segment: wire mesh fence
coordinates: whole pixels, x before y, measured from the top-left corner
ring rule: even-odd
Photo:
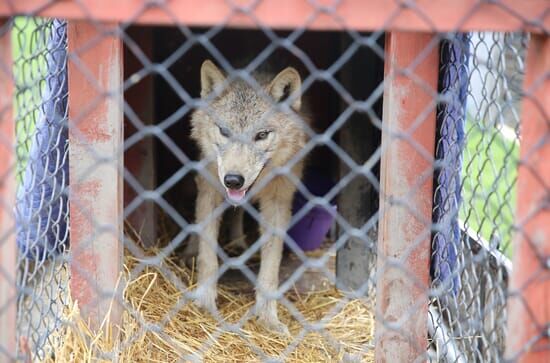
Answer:
[[[439,347],[438,356],[451,361],[497,361],[504,356],[506,317],[506,294],[511,267],[511,243],[516,192],[517,167],[519,159],[519,93],[517,85],[522,84],[525,38],[520,34],[496,34],[475,33],[445,41],[442,45],[442,53],[440,81],[441,95],[452,100],[441,105],[438,111],[441,122],[435,156],[442,161],[440,169],[436,169],[437,186],[434,191],[434,218],[438,225],[434,233],[432,252],[433,283],[440,291],[434,299],[432,314],[434,334],[440,338],[436,342]],[[438,325],[444,325],[443,331],[438,332]]]
[[[428,17],[416,4],[398,8],[373,32],[356,31],[335,5],[310,4],[312,9],[296,28],[269,26],[254,14],[259,3],[244,7],[228,2],[229,17],[211,27],[187,25],[173,6],[162,2],[146,3],[117,27],[103,22],[101,7],[78,1],[73,4],[84,20],[62,20],[62,16],[47,18],[32,13],[10,19],[0,29],[0,37],[11,37],[12,62],[1,67],[10,71],[14,86],[15,154],[12,176],[16,179],[15,228],[0,243],[3,250],[13,242],[17,247],[16,304],[16,348],[1,347],[4,356],[41,361],[349,361],[376,361],[401,361],[386,341],[388,334],[414,354],[410,361],[453,362],[498,362],[519,353],[508,345],[508,291],[521,295],[529,283],[512,285],[512,259],[519,259],[514,238],[539,247],[537,257],[544,262],[545,237],[531,238],[527,222],[519,220],[518,167],[529,164],[537,150],[548,149],[548,115],[542,115],[546,129],[533,151],[523,141],[525,99],[537,99],[524,89],[529,32],[433,32],[411,47],[415,54],[405,67],[392,57],[397,51],[388,30],[402,11]],[[314,31],[309,28],[323,15],[338,25],[338,30]],[[530,169],[544,194],[550,191],[541,163]],[[137,24],[153,10],[152,17],[166,17],[171,27]],[[536,337],[520,349],[527,350],[545,336],[546,322],[536,321]],[[237,17],[246,17],[248,27],[233,27]],[[547,34],[542,21],[529,24]],[[546,73],[530,83],[548,82]],[[404,244],[389,246],[396,235]],[[545,213],[544,205],[529,216]],[[0,316],[10,313],[0,306]]]
[[[18,182],[16,202],[16,240],[19,248],[17,286],[19,294],[17,300],[18,320],[18,333],[31,341],[38,357],[43,357],[45,353],[42,349],[51,343],[51,335],[59,326],[67,300],[67,272],[61,261],[69,242],[67,189],[68,183],[67,85],[66,68],[66,42],[65,23],[55,20],[22,17],[13,22],[13,64],[15,89],[14,106],[16,113],[16,175]]]

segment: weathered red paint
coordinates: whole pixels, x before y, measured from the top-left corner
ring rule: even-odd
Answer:
[[[71,267],[71,295],[74,300],[80,302],[86,302],[85,305],[93,305],[98,303],[101,301],[97,297],[98,294],[89,288],[90,280],[95,281],[98,277],[98,260],[97,255],[91,248],[88,250],[79,252],[78,256],[79,258],[76,264]]]
[[[339,30],[347,28],[365,31],[383,29],[394,31],[415,31],[438,32],[483,30],[506,31],[516,31],[523,29],[542,33],[550,28],[550,19],[548,15],[548,0],[500,0],[496,2],[485,2],[477,0],[419,0],[413,1],[377,0],[345,0],[341,1],[327,0],[313,2],[306,0],[264,0],[259,2],[248,0],[211,0],[201,2],[199,7],[196,0],[176,0],[159,2],[160,6],[146,6],[145,0],[70,0],[53,2],[49,0],[19,0],[17,1],[0,2],[0,16],[24,13],[30,13],[51,17],[61,17],[71,19],[88,19],[92,17],[95,21],[114,22],[127,21],[144,24],[173,24],[177,22],[192,26],[210,26],[224,23],[234,27],[256,27],[260,24],[274,28],[287,29],[305,26],[310,29],[327,30]],[[250,8],[251,16],[236,8]],[[323,11],[322,6],[326,6],[329,10]]]
[[[525,95],[523,100],[520,151],[521,160],[518,171],[518,201],[516,217],[518,231],[514,246],[513,271],[510,288],[507,347],[507,355],[511,358],[518,358],[518,362],[527,363],[550,362],[550,340],[547,335],[550,330],[550,144],[550,38],[542,35],[532,35],[529,43],[524,87]]]
[[[101,187],[101,182],[98,180],[87,180],[75,185],[71,185],[71,193],[79,196],[79,202],[71,206],[71,225],[78,226],[78,232],[85,236],[90,236],[94,231],[93,221],[90,217],[89,212],[89,206],[94,203],[99,194]]]
[[[12,107],[13,97],[13,81],[12,74],[7,72],[11,71],[12,62],[10,32],[0,35],[0,161],[0,178],[1,182],[0,187],[0,327],[0,361],[6,361],[10,358],[1,353],[2,349],[15,356],[16,346],[16,283],[16,245],[14,229],[15,224],[13,214],[15,203],[15,152],[14,148],[15,136],[15,124]],[[4,25],[0,19],[0,26]]]
[[[109,131],[101,120],[96,120],[96,122],[80,125],[79,127],[84,137],[88,138],[90,142],[108,142],[111,137],[110,129]],[[106,110],[104,108],[100,108],[96,111],[99,113],[105,113]]]
[[[433,159],[435,140],[436,105],[434,97],[437,93],[437,83],[439,59],[437,42],[433,44],[431,34],[392,32],[386,35],[385,58],[385,83],[383,117],[380,206],[381,215],[379,232],[378,251],[376,322],[376,362],[413,362],[425,359],[427,339],[428,300],[432,197]],[[414,72],[416,81],[400,72],[404,69]],[[395,331],[385,327],[387,323],[400,325]],[[390,266],[389,262],[395,262],[397,266]]]
[[[123,150],[122,65],[122,43],[120,39],[106,33],[111,25],[82,22],[70,22],[68,28],[69,66],[69,127],[71,242],[71,292],[73,299],[77,300],[82,312],[96,327],[107,314],[112,300],[99,295],[115,293],[117,281],[122,270],[122,256],[123,252],[122,235],[123,222],[122,213],[122,154]],[[115,322],[120,319],[119,305],[115,304],[110,319]]]

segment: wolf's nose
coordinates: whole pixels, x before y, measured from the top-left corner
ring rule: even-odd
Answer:
[[[227,188],[237,190],[241,188],[244,184],[244,177],[240,175],[236,174],[228,174],[224,176],[224,183]]]

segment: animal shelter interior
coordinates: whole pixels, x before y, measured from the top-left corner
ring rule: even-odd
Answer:
[[[322,79],[313,79],[302,97],[309,107],[310,126],[318,133],[326,132],[348,106],[344,98],[365,99],[377,88],[383,78],[383,59],[366,46],[349,52],[349,56],[341,58],[342,51],[349,47],[353,41],[343,32],[306,31],[294,43],[314,64],[316,68],[327,69],[336,62],[334,77],[340,83],[334,86]],[[372,115],[352,109],[337,122],[342,125],[329,132],[332,140],[338,145],[358,164],[364,164],[380,145],[380,130],[375,126],[376,120],[381,120],[382,96],[379,92],[378,96],[372,97]],[[153,78],[154,118],[160,124],[171,118],[165,131],[167,136],[192,160],[200,160],[196,144],[190,138],[190,112],[185,113],[179,120],[174,117],[187,104],[162,76]],[[262,31],[248,29],[224,29],[211,38],[212,44],[235,67],[242,67],[269,45],[270,41]],[[305,173],[310,191],[320,197],[329,192],[342,175],[348,174],[348,167],[329,146],[321,144],[315,146],[308,155]],[[200,95],[200,78],[197,71],[203,61],[211,56],[203,46],[198,45],[191,48],[167,69],[183,89],[192,97]],[[350,202],[336,199],[345,198],[344,194],[356,194],[352,198],[364,198],[365,202],[360,212],[362,221],[357,223],[364,224],[377,210],[378,194],[367,180],[358,181],[354,179],[339,187],[340,192],[334,194],[331,202],[339,205],[339,213],[349,218],[359,211],[348,211]],[[186,221],[194,221],[196,189],[193,173],[189,173],[165,190],[166,199]],[[140,33],[149,31],[154,45],[152,55],[155,62],[161,63],[173,54],[185,41],[185,37],[177,28],[137,29],[136,42],[140,39]],[[157,184],[165,183],[184,165],[166,144],[156,142],[154,147],[157,162],[156,173]],[[307,69],[289,50],[277,49],[259,65],[260,69],[276,64],[280,71],[289,65],[295,67],[305,79],[308,75]],[[384,37],[382,33],[372,38],[383,52]],[[372,179],[378,179],[378,170],[375,166],[372,171]],[[341,97],[335,87],[342,87],[346,94]],[[353,187],[353,182],[362,184],[363,191],[359,192],[357,186]],[[190,29],[200,34],[209,29]],[[282,31],[278,36],[286,37],[291,33]],[[360,67],[367,67],[369,72],[359,72]],[[322,241],[310,241],[312,248]],[[253,242],[255,225],[250,232]],[[340,142],[340,137],[350,141]],[[132,153],[130,148],[125,157]],[[375,122],[370,122],[371,117],[375,118]],[[159,41],[167,38],[171,41]],[[248,218],[253,223],[255,218]],[[220,238],[228,238],[222,234]]]
[[[547,207],[550,190],[548,101],[550,53],[548,3],[536,0],[528,6],[517,0],[502,0],[480,5],[475,1],[431,3],[417,0],[401,5],[384,1],[212,1],[199,6],[191,1],[128,2],[31,0],[0,6],[0,154],[5,162],[0,171],[0,361],[243,362],[437,362],[550,361],[548,330],[550,275],[550,215]]]

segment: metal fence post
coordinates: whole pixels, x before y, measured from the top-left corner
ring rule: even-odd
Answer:
[[[550,82],[548,73],[550,68],[550,40],[547,35],[532,35],[528,46],[522,116],[520,152],[520,161],[518,173],[518,203],[516,211],[516,225],[518,229],[514,246],[513,272],[510,285],[507,349],[508,356],[521,362],[550,362],[549,337],[550,325],[550,162]]]
[[[123,183],[122,176],[123,154],[122,62],[123,52],[121,39],[114,34],[107,33],[113,26],[82,21],[69,23],[68,32],[69,59],[68,63],[69,79],[70,200],[71,248],[71,291],[73,299],[78,300],[82,313],[96,326],[108,313],[122,266],[123,245],[122,241],[123,225]],[[110,320],[117,322],[120,310],[114,302]]]
[[[433,38],[432,34],[393,32],[386,34],[385,59],[385,84],[383,112],[380,207],[381,211],[378,246],[376,321],[376,362],[411,362],[425,359],[427,343],[429,272],[432,215],[432,194],[436,115],[434,98],[437,93],[437,84],[439,68],[439,47],[430,43]],[[414,76],[408,75],[402,71],[410,71]]]
[[[0,360],[4,361],[15,355],[16,349],[16,299],[17,295],[16,286],[16,246],[14,224],[15,188],[15,152],[14,148],[15,134],[15,124],[13,112],[13,77],[11,67],[12,63],[11,32],[7,30],[4,34],[0,33],[0,157],[1,161],[0,166]],[[0,18],[0,27],[6,25]]]

